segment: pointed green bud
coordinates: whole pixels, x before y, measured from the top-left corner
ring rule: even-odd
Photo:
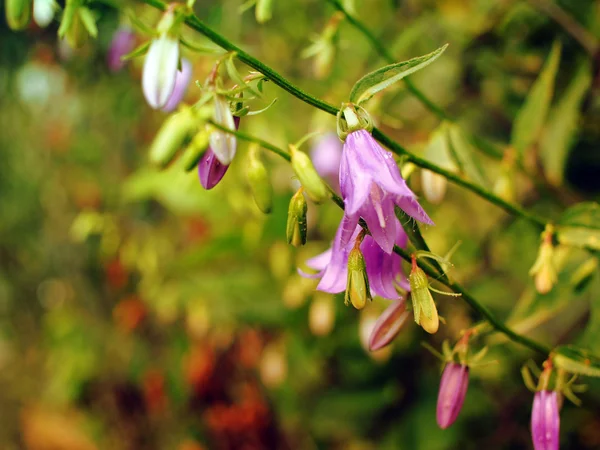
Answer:
[[[295,247],[300,247],[306,243],[307,231],[307,204],[303,192],[303,188],[300,188],[291,199],[289,205],[286,232],[286,236],[287,242]]]
[[[329,198],[329,193],[327,187],[316,171],[309,157],[303,152],[299,150],[294,146],[290,144],[291,161],[292,167],[306,192],[312,201],[318,204],[322,203]]]
[[[190,144],[186,148],[182,156],[184,171],[190,171],[196,169],[202,157],[208,148],[209,144],[209,131],[203,127],[193,138]]]
[[[345,303],[347,306],[350,302],[357,310],[363,309],[368,300],[372,300],[370,290],[369,282],[366,270],[366,266],[363,254],[362,253],[359,248],[359,242],[351,251],[348,258],[348,272],[347,285],[345,295]]]
[[[163,124],[151,145],[149,152],[149,159],[151,163],[160,167],[164,167],[172,161],[176,154],[197,127],[197,120],[190,109],[184,109],[168,117]]]
[[[9,27],[15,31],[21,30],[27,27],[31,18],[31,11],[32,9],[31,0],[5,0],[5,9],[6,19]]]
[[[534,281],[536,289],[540,294],[545,294],[551,291],[552,288],[558,279],[554,263],[554,246],[552,240],[553,233],[554,233],[552,225],[548,225],[541,236],[542,240],[536,261],[530,270],[529,275],[534,277]]]
[[[258,23],[264,23],[271,19],[272,15],[273,0],[257,0],[255,11],[255,16]]]
[[[427,332],[431,334],[436,333],[439,327],[439,319],[436,306],[429,288],[429,284],[427,276],[422,269],[417,266],[415,256],[413,256],[412,263],[412,270],[409,276],[409,281],[411,289],[411,295],[413,306],[413,311],[415,322],[423,328]]]
[[[258,145],[252,145],[249,150],[249,158],[247,174],[253,196],[256,204],[261,211],[266,214],[270,213],[272,209],[273,199],[273,189],[270,180],[269,174],[266,167],[260,158]]]

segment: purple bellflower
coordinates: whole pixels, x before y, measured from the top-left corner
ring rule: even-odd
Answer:
[[[335,133],[327,133],[320,138],[313,147],[311,151],[311,159],[316,170],[319,175],[332,185],[335,190],[339,192],[339,171],[342,154],[342,144],[338,137]]]
[[[229,164],[222,164],[217,157],[210,146],[202,157],[198,165],[198,171],[201,184],[207,190],[214,188],[220,181],[223,178],[229,167]],[[240,118],[236,116],[233,117],[234,125],[236,130],[239,128]]]
[[[339,174],[340,189],[345,203],[345,226],[341,228],[340,241],[343,247],[350,241],[354,228],[361,216],[365,221],[373,238],[385,253],[391,254],[400,226],[395,214],[395,205],[399,206],[406,214],[419,221],[431,225],[432,221],[417,201],[416,195],[411,191],[402,177],[390,151],[385,151],[365,129],[358,129],[348,134],[344,143]]]
[[[339,227],[334,240],[332,248],[306,262],[307,266],[320,272],[311,275],[301,272],[302,276],[321,278],[316,290],[332,293],[340,293],[346,289],[348,272],[348,257],[361,230],[360,225],[355,225],[347,242],[343,243],[341,239],[342,234],[346,232],[345,227],[349,225],[349,221],[344,218]],[[360,245],[360,249],[364,257],[368,279],[372,295],[376,295],[389,299],[401,299],[395,285],[409,291],[409,285],[406,277],[402,271],[400,255],[385,253],[373,238],[367,234]],[[396,232],[395,243],[401,247],[405,247],[408,239],[399,223],[395,228]]]
[[[557,391],[541,390],[535,393],[532,410],[531,421],[531,429],[533,444],[535,450],[559,450],[559,432],[560,424],[558,400],[558,395]]]
[[[160,109],[164,112],[171,112],[176,109],[176,108],[182,100],[187,90],[192,74],[192,66],[189,60],[182,58],[181,61],[181,70],[177,72],[173,91],[165,105]]]
[[[469,378],[469,368],[467,365],[450,362],[445,365],[440,384],[438,396],[436,415],[438,426],[443,429],[447,428],[455,422],[462,407],[464,402],[468,386]]]
[[[111,72],[118,72],[127,64],[121,58],[131,52],[135,46],[136,38],[132,29],[128,27],[120,27],[115,31],[107,54],[107,63],[108,67]]]
[[[174,91],[179,62],[179,44],[178,39],[170,36],[165,32],[161,36],[153,40],[150,46],[144,62],[142,77],[142,86],[145,97],[148,103],[152,108],[157,109],[164,107]]]

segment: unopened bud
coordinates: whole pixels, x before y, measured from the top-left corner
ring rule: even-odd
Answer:
[[[327,187],[316,171],[309,157],[303,152],[292,146],[290,146],[291,158],[292,167],[304,189],[312,201],[318,204],[324,202],[329,196]]]
[[[347,305],[351,303],[357,310],[363,309],[368,300],[372,300],[370,290],[369,282],[366,270],[366,266],[363,254],[360,250],[359,246],[355,246],[351,251],[348,258],[348,273],[345,297],[345,304]]]
[[[266,214],[271,213],[273,202],[273,189],[270,180],[269,174],[264,164],[260,159],[258,146],[252,146],[249,151],[249,160],[247,172],[248,179],[253,196],[256,204],[261,211]]]
[[[427,332],[431,334],[436,333],[439,327],[439,319],[437,309],[430,291],[427,277],[423,270],[416,265],[416,260],[413,256],[413,266],[409,278],[413,308],[414,320],[419,325]]]
[[[39,27],[44,28],[48,26],[52,22],[57,6],[54,0],[34,0],[33,5],[33,18],[35,22]]]
[[[287,242],[295,247],[300,247],[306,243],[307,231],[307,212],[308,206],[303,194],[303,190],[301,187],[291,199],[289,205],[286,232],[286,236]]]
[[[255,16],[258,23],[264,23],[271,19],[272,15],[273,0],[257,0],[255,11]]]
[[[186,109],[172,115],[166,120],[160,129],[151,146],[149,152],[149,159],[152,164],[164,167],[172,161],[178,151],[184,144],[197,125],[197,121],[190,109]]]
[[[31,0],[5,0],[5,11],[7,23],[12,30],[21,30],[27,27],[31,18]]]
[[[534,277],[535,286],[538,293],[543,294],[550,292],[553,286],[557,281],[557,275],[554,263],[554,246],[552,242],[553,228],[550,224],[542,234],[542,242],[540,246],[537,258],[534,264],[530,270],[529,275]]]
[[[193,138],[189,145],[185,148],[182,158],[183,166],[186,171],[190,171],[196,168],[208,148],[209,142],[209,133],[204,126]]]
[[[179,61],[179,41],[165,33],[153,40],[145,58],[142,76],[142,84],[144,95],[148,103],[152,108],[156,109],[164,107],[173,93],[177,76]]]
[[[494,184],[493,189],[493,193],[497,196],[508,202],[514,202],[516,197],[513,176],[509,171],[503,168],[500,174]]]
[[[445,429],[454,423],[463,405],[467,391],[469,379],[469,367],[465,365],[453,362],[449,362],[444,369],[440,385],[437,404],[436,417],[438,425],[441,429]]]
[[[236,137],[233,135],[220,130],[214,130],[210,136],[210,146],[219,161],[224,165],[229,165],[232,161],[235,155],[237,147]],[[231,130],[237,130],[236,122],[230,108],[227,99],[221,95],[216,94],[214,98],[214,114],[213,118],[214,122],[222,126]]]
[[[424,196],[430,203],[435,204],[441,203],[445,195],[447,186],[447,181],[445,177],[424,168],[421,172],[421,185]]]
[[[380,315],[376,322],[370,335],[368,345],[370,351],[376,351],[388,345],[398,334],[409,316],[409,311],[406,310],[406,303],[403,297],[397,301],[393,301],[391,305]]]

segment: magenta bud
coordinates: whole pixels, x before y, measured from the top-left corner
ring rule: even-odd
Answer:
[[[129,53],[134,49],[136,41],[135,33],[128,27],[119,27],[114,34],[107,55],[107,63],[108,67],[111,72],[118,72],[125,66],[126,62],[121,59],[121,58]]]
[[[452,362],[445,365],[439,389],[436,415],[437,423],[441,429],[445,429],[454,423],[461,409],[464,402],[468,386],[469,378],[469,370],[468,366]]]
[[[176,109],[176,108],[182,100],[187,90],[192,74],[192,65],[187,59],[183,58],[181,60],[181,70],[177,71],[174,88],[172,93],[164,107],[160,108],[165,112],[170,112]]]
[[[397,301],[393,301],[391,305],[380,315],[375,324],[369,338],[369,350],[374,351],[378,350],[386,346],[395,338],[410,315],[410,312],[406,310],[406,303],[403,297]]]
[[[202,185],[207,191],[215,187],[220,181],[228,170],[229,165],[225,165],[220,162],[210,147],[204,154],[201,159],[198,166],[199,177]]]
[[[560,423],[558,401],[558,395],[556,391],[541,390],[535,393],[532,410],[531,423],[531,429],[533,444],[535,450],[559,450],[559,431]]]

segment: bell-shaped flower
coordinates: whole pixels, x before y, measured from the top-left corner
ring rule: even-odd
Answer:
[[[365,221],[373,238],[386,253],[391,254],[398,233],[397,229],[400,225],[395,214],[395,205],[399,206],[406,214],[419,221],[428,224],[434,224],[419,204],[416,196],[407,185],[400,172],[391,152],[385,151],[365,128],[349,132],[344,143],[339,175],[340,188],[345,204],[345,216],[348,221],[347,228],[342,231],[341,242],[343,246],[351,239],[351,233],[361,216]]]
[[[320,138],[311,149],[311,158],[314,166],[320,176],[332,185],[335,190],[339,192],[339,171],[342,153],[342,144],[336,133],[327,133]]]
[[[217,157],[211,146],[206,151],[203,155],[198,165],[198,171],[201,184],[207,190],[214,188],[220,181],[223,178],[229,167],[229,164],[223,164]],[[233,117],[234,128],[237,130],[239,126],[240,118],[238,117]]]
[[[466,396],[469,379],[469,368],[467,365],[450,362],[445,365],[440,384],[437,403],[436,417],[438,425],[441,429],[446,429],[455,422],[462,407]]]
[[[145,59],[142,76],[142,85],[144,94],[148,103],[152,108],[157,109],[164,107],[173,93],[178,70],[179,60],[179,43],[177,39],[168,35],[166,32],[152,41]]]
[[[321,254],[306,261],[307,266],[320,272],[312,275],[301,272],[303,276],[321,278],[316,290],[332,293],[340,293],[346,289],[348,274],[348,257],[362,228],[357,225],[352,225],[348,219],[344,218],[341,222],[335,237],[332,248]],[[390,254],[385,253],[371,235],[366,235],[360,245],[360,250],[364,257],[371,294],[390,299],[399,299],[400,295],[397,290],[397,286],[405,290],[409,290],[409,285],[406,277],[402,271],[401,260],[400,256],[394,253]],[[396,234],[394,242],[401,247],[406,247],[408,239],[400,224],[395,228]],[[344,244],[341,238],[342,234],[347,233],[346,227],[351,226],[350,239]]]
[[[535,393],[532,410],[531,421],[531,429],[533,444],[535,450],[559,450],[559,431],[560,425],[558,393],[556,391],[540,390]]]
[[[181,70],[178,70],[176,76],[174,89],[167,102],[161,109],[164,112],[171,112],[176,109],[179,104],[182,100],[186,92],[192,76],[192,66],[189,60],[182,58],[181,61]]]
[[[376,351],[386,346],[396,337],[407,320],[410,316],[410,312],[406,308],[405,298],[401,297],[399,300],[393,301],[390,305],[377,319],[369,338],[368,347],[370,351]]]
[[[135,34],[131,28],[123,26],[117,29],[114,34],[107,54],[107,59],[106,59],[108,67],[111,72],[118,72],[125,66],[126,62],[121,58],[133,50],[135,46],[136,40]]]

